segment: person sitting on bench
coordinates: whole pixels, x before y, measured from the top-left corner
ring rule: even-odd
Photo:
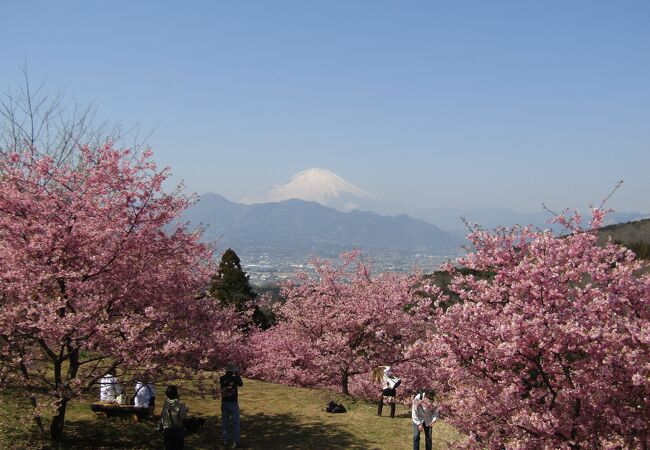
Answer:
[[[111,374],[107,374],[100,379],[100,400],[103,402],[108,402],[113,403],[117,402],[119,396],[124,394],[124,388],[119,382],[117,377]]]
[[[146,383],[139,381],[135,385],[135,392],[133,400],[133,405],[137,407],[146,408],[154,408],[156,395],[154,385],[151,383]]]

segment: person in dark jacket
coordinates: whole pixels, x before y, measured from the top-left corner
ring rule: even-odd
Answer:
[[[237,448],[241,448],[240,437],[240,412],[238,402],[238,387],[243,387],[243,382],[239,374],[239,370],[234,362],[229,362],[226,367],[226,374],[220,377],[222,425],[224,446],[228,445],[229,440],[232,440]],[[229,432],[232,424],[232,433]]]

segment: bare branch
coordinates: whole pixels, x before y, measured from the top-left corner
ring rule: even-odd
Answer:
[[[94,103],[82,105],[74,101],[65,101],[65,95],[60,92],[53,94],[46,93],[46,83],[42,82],[35,88],[25,64],[20,69],[23,79],[20,85],[15,89],[8,88],[0,97],[0,153],[14,152],[28,147],[34,156],[51,156],[58,165],[75,158],[80,146],[86,145],[92,148],[102,146],[109,142],[122,147],[130,147],[138,154],[156,128],[147,133],[142,133],[140,124],[125,129],[119,122],[111,123],[107,121],[99,122],[97,118],[97,109]]]

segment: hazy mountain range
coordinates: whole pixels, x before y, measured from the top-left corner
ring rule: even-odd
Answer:
[[[386,201],[349,182],[331,171],[324,169],[313,168],[298,173],[284,183],[273,186],[259,193],[241,198],[240,203],[251,204],[277,202],[292,199],[318,202],[322,205],[346,212],[357,209],[390,216],[404,214],[414,218],[423,220],[453,234],[465,236],[466,230],[462,218],[486,228],[493,228],[498,226],[527,225],[531,224],[539,228],[549,228],[548,221],[553,215],[547,211],[523,212],[501,207],[467,209],[449,208],[424,208],[414,209]],[[632,212],[618,212],[607,215],[606,224],[612,224],[650,217],[648,213]]]
[[[438,208],[411,210],[406,214],[393,215],[399,207],[390,204],[325,169],[310,169],[299,173],[286,182],[234,202],[212,192],[201,196],[198,202],[186,211],[184,218],[194,224],[207,226],[206,239],[219,239],[219,248],[227,247],[264,250],[271,254],[284,253],[328,255],[353,248],[358,248],[370,253],[395,251],[441,255],[458,255],[466,233],[461,217],[487,228],[520,224],[548,228],[549,212],[523,213],[505,208],[488,208],[465,210],[449,208]],[[608,216],[608,223],[625,222],[650,216],[640,213],[617,213]]]
[[[211,193],[201,196],[198,202],[186,211],[184,218],[194,224],[208,225],[205,235],[210,240],[219,239],[219,247],[243,247],[276,248],[284,252],[289,251],[320,254],[353,249],[422,252],[445,254],[456,252],[462,240],[427,222],[404,215],[394,216],[383,216],[373,212],[356,210],[342,212],[315,202],[293,199],[277,202],[248,205],[230,201],[217,194]]]
[[[484,228],[491,229],[501,226],[509,227],[516,224],[523,225],[532,225],[541,229],[551,228],[558,231],[562,228],[557,225],[547,223],[554,215],[548,211],[541,211],[530,213],[521,212],[506,208],[455,209],[451,208],[432,208],[430,209],[414,210],[409,212],[410,215],[436,225],[447,232],[457,236],[464,236],[468,233],[462,219],[464,219],[473,224],[477,224]],[[614,212],[607,215],[603,224],[607,225],[637,220],[650,217],[650,215],[637,212]],[[589,213],[584,211],[582,216],[588,219]]]

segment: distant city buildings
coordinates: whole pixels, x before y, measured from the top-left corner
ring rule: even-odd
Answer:
[[[309,262],[310,256],[289,253],[281,255],[264,252],[256,253],[247,251],[239,253],[244,269],[249,276],[252,284],[262,286],[293,278],[298,271],[312,272]],[[417,269],[426,272],[432,272],[439,269],[441,264],[460,255],[433,255],[417,253],[397,252],[388,252],[386,253],[372,253],[363,257],[371,263],[375,272],[412,272]],[[321,258],[336,259],[339,255],[333,254]]]

